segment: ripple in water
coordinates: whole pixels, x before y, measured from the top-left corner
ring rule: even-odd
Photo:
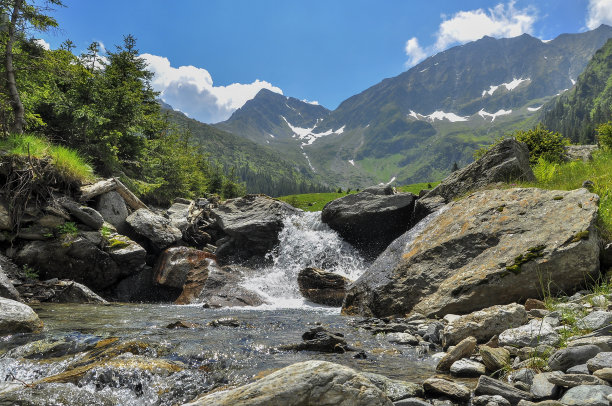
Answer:
[[[321,212],[306,212],[301,214],[287,217],[284,221],[284,226],[279,236],[279,245],[268,255],[273,265],[259,270],[262,276],[250,278],[243,283],[245,287],[260,294],[271,304],[262,307],[271,309],[286,308],[301,308],[311,306],[318,306],[306,301],[301,297],[297,283],[297,278],[299,271],[307,267],[317,267],[346,277],[352,280],[356,279],[363,273],[366,268],[365,262],[356,249],[346,242],[334,231],[321,221]]]

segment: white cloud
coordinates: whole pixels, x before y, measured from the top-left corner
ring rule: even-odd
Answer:
[[[481,8],[468,11],[460,11],[449,17],[443,15],[436,36],[436,42],[431,46],[423,48],[418,44],[418,40],[414,37],[407,41],[405,51],[410,58],[406,65],[414,65],[427,56],[446,49],[454,44],[461,44],[479,39],[486,35],[494,37],[514,37],[526,33],[532,33],[534,24],[537,19],[537,11],[532,5],[522,9],[515,8],[515,1],[511,1],[506,4],[500,3],[493,7],[485,10]],[[610,2],[611,0],[599,0]]]
[[[414,66],[419,62],[427,57],[427,54],[424,49],[420,46],[416,37],[413,37],[407,41],[405,46],[405,50],[406,54],[409,58],[409,59],[406,63],[407,66]]]
[[[247,101],[251,99],[263,88],[282,94],[282,90],[265,81],[257,80],[249,84],[234,83],[227,86],[214,86],[212,77],[206,69],[190,66],[171,67],[169,60],[164,57],[148,54],[142,54],[141,57],[147,61],[149,68],[155,75],[152,81],[152,85],[155,90],[161,92],[161,97],[166,103],[196,119],[208,123],[212,123],[226,120],[237,109],[243,106]]]
[[[46,50],[50,50],[50,44],[43,39],[34,39],[34,42]]]
[[[589,29],[594,29],[598,27],[602,24],[612,25],[612,0],[589,0],[587,15],[587,20],[586,24]]]

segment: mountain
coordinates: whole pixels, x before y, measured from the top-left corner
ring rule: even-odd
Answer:
[[[164,103],[162,109],[168,121],[190,131],[195,141],[209,156],[211,161],[220,165],[227,174],[233,172],[242,181],[246,183],[247,191],[251,193],[263,193],[273,196],[277,196],[291,194],[330,191],[329,187],[322,184],[320,179],[310,170],[301,168],[295,164],[284,159],[279,152],[234,134],[226,132],[188,117],[182,113],[174,110],[168,105]]]
[[[586,143],[595,143],[594,130],[599,124],[612,120],[612,38],[601,49],[596,52],[584,71],[578,78],[576,85],[569,91],[554,99],[546,105],[542,114],[542,123],[548,128],[561,133],[570,138],[573,142]]]
[[[332,112],[322,109],[306,118],[302,110],[308,103],[269,92],[261,93],[217,127],[268,145],[303,168],[304,163],[329,183],[354,188],[380,182],[407,183],[440,179],[448,173],[455,162],[464,165],[471,161],[473,151],[507,132],[530,127],[537,123],[539,109],[552,98],[572,87],[592,56],[612,35],[612,27],[603,25],[593,31],[577,34],[564,34],[550,41],[543,41],[526,34],[514,38],[496,39],[488,37],[438,53],[396,77],[389,78],[344,101]]]

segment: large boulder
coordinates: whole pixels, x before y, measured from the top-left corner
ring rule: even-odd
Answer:
[[[322,221],[327,224],[341,235],[343,239],[355,246],[364,256],[374,258],[384,250],[391,242],[402,234],[410,227],[416,196],[411,193],[397,193],[391,188],[369,188],[359,193],[350,194],[330,202],[324,206],[321,216]]]
[[[116,227],[119,232],[124,233],[129,231],[126,220],[129,214],[129,212],[124,199],[117,191],[110,191],[109,192],[102,194],[99,198],[96,206],[98,211],[102,216],[105,221]]]
[[[351,282],[347,278],[335,273],[325,271],[321,269],[308,267],[300,271],[298,275],[298,284],[300,292],[305,298],[315,303],[332,306],[341,306],[346,292],[346,287]]]
[[[43,324],[36,313],[28,306],[22,303],[12,300],[0,297],[0,334],[27,333],[33,332],[36,333],[42,330]]]
[[[555,191],[532,188],[480,191],[454,202],[419,225],[422,230],[411,230],[393,243],[349,289],[343,307],[344,313],[374,316],[402,315],[414,311],[427,315],[463,314],[497,304],[506,304],[538,296],[543,284],[568,293],[585,281],[595,277],[599,271],[599,239],[596,224],[599,197],[583,189],[568,191]]]
[[[497,335],[509,328],[523,325],[529,320],[526,312],[524,306],[513,303],[508,305],[499,305],[493,306],[465,315],[453,320],[445,326],[442,336],[442,342],[444,347],[455,345],[466,337],[473,336],[480,342],[486,342],[495,335]]]
[[[141,208],[132,213],[126,218],[126,222],[131,226],[135,233],[149,242],[158,250],[163,250],[181,239],[182,235],[181,231],[172,225],[170,220],[154,213],[147,209]]]
[[[62,207],[68,211],[72,217],[94,230],[98,230],[103,224],[104,220],[102,216],[99,212],[92,208],[87,206],[83,206],[77,203],[70,199],[66,198],[62,198],[58,200]]]
[[[304,406],[309,405],[332,406],[366,406],[393,405],[392,401],[375,385],[366,377],[360,373],[348,367],[324,361],[306,361],[291,365],[273,373],[253,383],[233,389],[209,394],[199,398],[185,406],[209,405],[224,406],[236,405],[247,406]]]
[[[15,288],[12,282],[6,274],[0,262],[0,296],[5,298],[14,300],[19,301],[21,300],[19,293]]]
[[[215,259],[214,255],[207,252],[187,247],[171,247],[164,251],[158,260],[154,270],[154,277],[157,284],[173,288],[182,289],[186,282],[187,276],[190,271],[199,272],[208,268],[210,261]]]
[[[101,304],[108,303],[101,297],[84,285],[73,281],[52,279],[51,280],[20,284],[19,290],[23,297],[30,301],[61,303],[76,303]]]
[[[211,218],[215,220],[218,227],[231,238],[216,252],[221,257],[238,257],[243,260],[254,256],[262,257],[272,249],[278,242],[278,236],[283,227],[283,221],[288,216],[302,212],[284,202],[262,195],[248,195],[240,198],[227,200],[211,211]]]
[[[190,224],[189,218],[191,209],[194,205],[193,202],[187,203],[180,202],[176,202],[167,210],[166,214],[173,226],[184,232],[186,231]]]
[[[467,166],[452,173],[421,199],[417,203],[415,210],[415,221],[419,220],[440,206],[441,201],[447,203],[460,196],[498,182],[507,182],[515,180],[535,181],[535,177],[529,163],[529,151],[526,145],[513,139],[506,139],[492,147],[483,157]]]

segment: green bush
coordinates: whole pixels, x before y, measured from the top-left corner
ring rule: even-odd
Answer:
[[[602,149],[607,150],[612,150],[612,121],[602,124],[596,129],[597,135],[597,140]]]

